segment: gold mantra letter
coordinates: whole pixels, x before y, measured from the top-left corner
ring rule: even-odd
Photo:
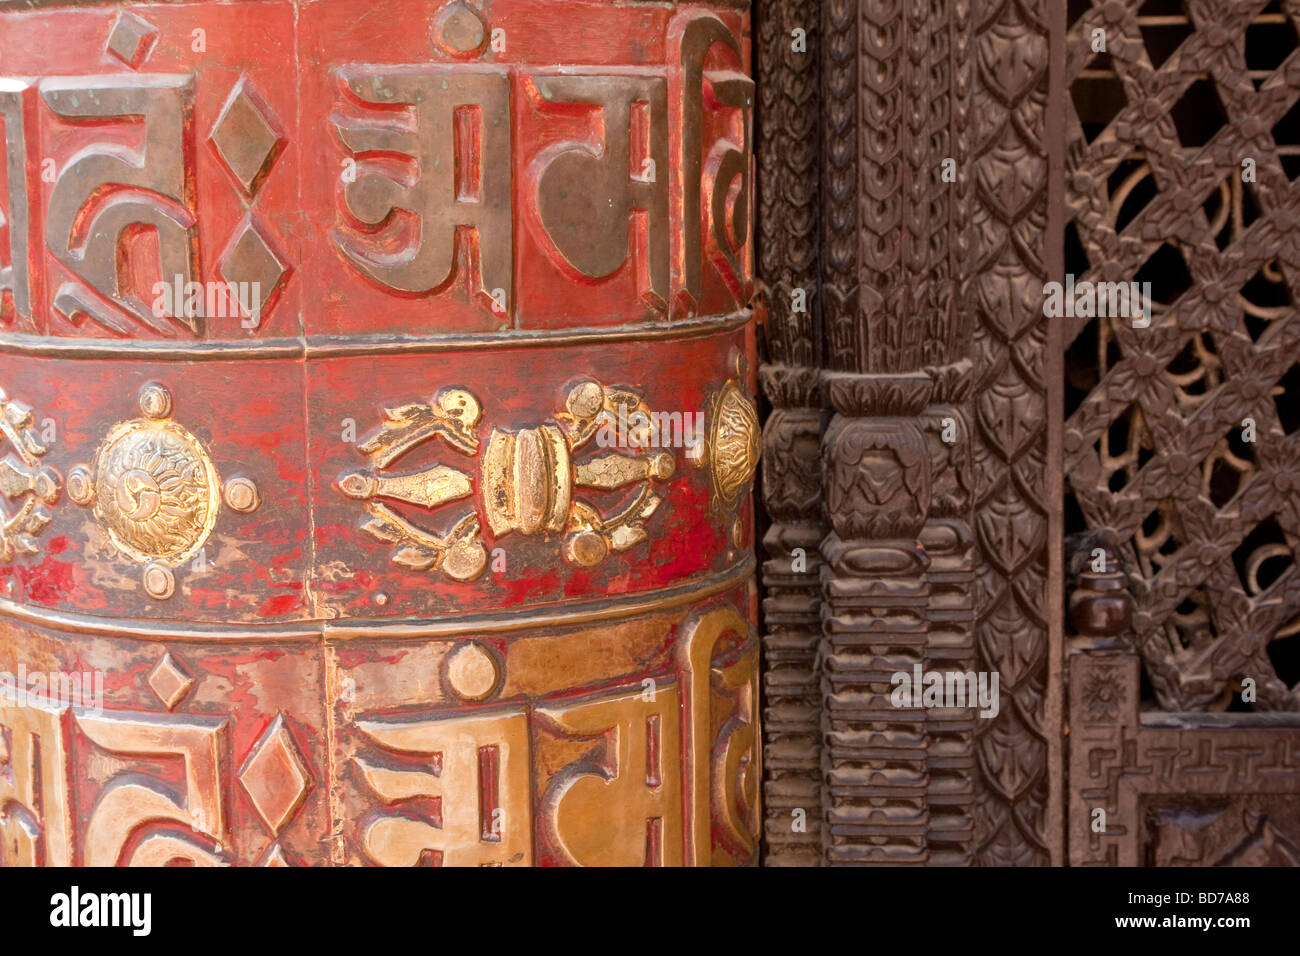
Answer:
[[[757,847],[760,814],[758,790],[761,775],[761,760],[756,707],[758,695],[757,646],[742,650],[738,659],[726,666],[714,666],[714,655],[728,633],[751,645],[749,623],[732,607],[724,606],[706,612],[687,625],[678,648],[687,692],[689,731],[687,739],[687,759],[692,820],[691,864],[703,866],[714,862],[713,833],[715,820],[727,848],[743,859]]]
[[[565,707],[537,710],[570,737],[603,736],[603,754],[598,772],[566,771],[557,776],[546,797],[544,812],[554,840],[573,864],[587,866],[681,866],[683,861],[682,787],[680,769],[680,712],[678,688],[671,684],[660,684],[657,688],[632,690],[618,696]]]
[[[640,295],[649,306],[662,311],[667,309],[670,252],[669,248],[668,137],[665,79],[654,77],[595,75],[537,76],[534,81],[543,101],[585,104],[601,108],[605,140],[593,147],[585,144],[565,144],[549,160],[538,181],[538,210],[549,237],[567,264],[591,279],[608,276],[622,266],[628,255],[628,221],[635,210],[645,212],[645,221],[637,225],[635,255]]]
[[[124,156],[120,147],[85,150],[61,172],[50,195],[45,240],[56,257],[90,286],[96,296],[70,281],[56,293],[54,306],[74,321],[87,315],[100,325],[124,334],[129,331],[110,302],[152,328],[159,329],[150,305],[130,290],[120,290],[119,243],[124,232],[135,225],[153,227],[157,232],[162,276],[188,283],[193,273],[192,228],[196,220],[185,199],[194,193],[186,163],[186,123],[192,111],[193,84],[189,76],[163,76],[50,78],[40,83],[41,94],[52,112],[69,119],[97,120],[143,118],[144,146],[137,154]],[[197,319],[181,317],[192,331],[198,332]]]
[[[363,826],[362,840],[367,856],[384,866],[415,866],[431,851],[443,866],[531,865],[532,851],[528,718],[525,709],[515,709],[490,715],[407,722],[389,721],[359,721],[358,727],[377,743],[391,751],[437,758],[437,772],[394,769],[361,757],[356,759],[370,788],[389,804],[418,797],[441,798],[441,825],[397,815],[382,815]]]
[[[22,706],[6,704],[0,697],[0,866],[72,866],[72,828],[67,744],[68,709],[52,705]]]
[[[344,196],[348,212],[363,224],[363,230],[335,233],[335,242],[362,273],[391,288],[417,294],[443,290],[453,279],[458,228],[474,230],[461,252],[461,269],[478,262],[480,276],[465,278],[483,306],[499,311],[512,308],[511,135],[509,75],[497,69],[472,70],[464,66],[451,70],[394,69],[384,73],[343,69],[339,74],[353,95],[365,104],[409,106],[408,116],[376,123],[373,119],[343,118],[334,121],[344,145],[358,159],[355,180],[344,184]],[[413,174],[392,155],[409,158]],[[504,292],[504,301],[494,298],[495,290]]]
[[[185,760],[185,793],[183,799],[169,793],[161,780],[149,780],[129,771],[119,774],[102,790],[86,828],[84,864],[91,867],[120,865],[159,866],[178,859],[199,866],[222,865],[222,847],[228,843],[223,807],[220,762],[224,748],[225,720],[194,717],[180,719],[140,713],[115,713],[98,716],[77,715],[77,725],[93,742],[114,755],[148,756],[158,759],[177,755]],[[171,820],[189,827],[196,839],[158,832],[141,841],[128,861],[119,859],[125,846],[138,828]]]

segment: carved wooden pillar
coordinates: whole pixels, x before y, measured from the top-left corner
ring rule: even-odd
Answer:
[[[973,317],[975,379],[971,409],[975,527],[982,572],[975,613],[979,667],[999,672],[1002,701],[997,717],[977,722],[980,787],[975,858],[983,865],[1043,865],[1063,863],[1061,660],[1063,609],[1061,602],[1059,445],[1052,445],[1062,386],[1059,367],[1051,357],[1054,321],[1043,316],[1043,284],[1061,272],[1061,222],[1064,6],[1052,0],[989,4],[977,12],[971,115],[969,302]]]
[[[1026,720],[1024,712],[980,720],[975,706],[898,706],[891,693],[895,673],[981,674],[986,678],[1006,663],[1017,694],[1026,680],[1041,680],[1049,661],[1039,656],[1028,673],[1012,666],[1014,650],[996,643],[979,647],[978,617],[989,614],[985,555],[1005,537],[994,515],[980,536],[974,510],[977,494],[988,494],[989,456],[976,424],[999,411],[974,390],[1007,374],[1007,357],[975,342],[976,323],[1011,278],[1019,306],[1032,275],[998,267],[1001,250],[1018,249],[1021,216],[1041,229],[1041,207],[1025,201],[1005,212],[989,204],[1015,198],[1014,170],[999,164],[997,153],[1015,116],[1042,114],[990,94],[1030,95],[1045,63],[1015,57],[1016,4],[827,0],[822,9],[821,303],[826,349],[824,382],[834,414],[823,443],[830,533],[823,544],[824,638],[819,666],[823,692],[823,851],[827,863],[972,863],[992,827],[979,813],[988,773],[1001,774],[1014,759],[1002,738],[985,734],[983,761],[976,749],[982,723]],[[1017,327],[1041,335],[1042,327],[1027,319]],[[1029,549],[1043,556],[1048,542],[1041,536]]]
[[[0,20],[0,608],[0,675],[23,678],[21,695],[0,698],[0,864],[748,865],[758,858],[761,764],[752,483],[760,447],[751,310],[754,104],[747,3],[592,3],[585,0],[412,0],[376,8],[371,0],[3,5]]]
[[[938,180],[941,156],[935,155],[929,97],[947,94],[934,88],[932,29],[948,26],[923,8],[899,3],[827,4],[824,34],[838,38],[827,60],[827,89],[850,87],[854,93],[837,104],[845,114],[828,124],[828,177],[841,177],[827,192],[838,208],[828,213],[826,283],[834,311],[827,319],[829,369],[824,377],[835,414],[823,440],[831,531],[824,543],[823,752],[826,822],[822,843],[828,863],[926,863],[929,859],[929,742],[926,710],[893,706],[891,674],[927,670],[931,591],[927,570],[930,560],[919,540],[930,513],[933,477],[929,449],[920,418],[931,399],[935,383],[925,370],[932,341],[952,315],[951,290],[934,267],[936,227],[928,202]],[[843,173],[846,151],[856,162],[856,182]]]
[[[759,46],[756,65],[760,99],[759,121],[768,134],[760,138],[758,156],[760,269],[765,281],[766,334],[760,382],[772,409],[764,427],[763,501],[771,524],[763,539],[764,635],[766,865],[816,865],[821,859],[821,700],[815,659],[821,640],[820,544],[826,532],[819,446],[827,417],[820,375],[822,340],[819,282],[820,74],[820,4],[814,0],[768,0],[757,8]]]

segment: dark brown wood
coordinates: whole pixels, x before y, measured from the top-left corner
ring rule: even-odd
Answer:
[[[809,860],[808,837],[790,833],[793,802],[808,795],[807,738],[813,702],[805,689],[810,620],[818,598],[786,573],[785,552],[825,516],[830,530],[820,549],[822,640],[814,666],[821,685],[821,863],[1047,863],[1060,857],[1060,815],[1050,804],[1060,792],[1059,667],[1053,665],[1048,524],[1052,496],[1042,470],[1048,433],[1042,348],[1047,330],[1037,293],[1046,276],[1048,186],[1055,171],[1045,144],[1052,26],[1046,4],[910,4],[885,0],[824,0],[808,51],[820,59],[820,137],[805,111],[807,61],[791,53],[791,31],[814,15],[801,4],[759,5],[761,264],[767,296],[766,381],[773,409],[767,428],[765,482],[808,472],[801,449],[820,424],[814,400],[833,413],[822,436],[825,510],[766,491],[771,518],[765,604],[769,729],[779,713],[790,720],[769,738],[767,859],[774,864]],[[1000,672],[1004,707],[982,721],[972,707],[901,708],[891,701],[892,675],[914,669],[946,673]],[[814,260],[818,282],[806,314],[790,309],[791,291],[812,282]],[[804,383],[813,363],[823,370],[820,396]],[[810,234],[808,212],[816,211],[820,229]],[[789,383],[803,384],[796,402]],[[816,159],[818,176],[803,172]]]
[[[757,5],[759,112],[758,186],[761,199],[759,222],[765,362],[759,377],[771,409],[764,427],[763,503],[771,523],[761,543],[767,558],[762,565],[765,675],[765,865],[815,865],[821,860],[821,701],[816,656],[821,639],[821,544],[825,531],[820,446],[827,416],[821,380],[823,296],[819,287],[822,99],[820,89],[821,24],[816,0],[768,0]]]
[[[1296,768],[1300,749],[1300,677],[1294,636],[1300,603],[1296,409],[1300,330],[1295,149],[1300,140],[1300,56],[1296,52],[1300,4],[1209,0],[1200,4],[1098,3],[1078,11],[1067,36],[1067,272],[1079,288],[1106,283],[1151,282],[1150,322],[1101,308],[1060,318],[1067,390],[1063,437],[1074,633],[1070,646],[1069,859],[1073,864],[1297,864]]]

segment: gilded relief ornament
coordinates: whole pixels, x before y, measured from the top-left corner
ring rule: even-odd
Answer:
[[[744,495],[753,480],[761,448],[761,437],[756,406],[735,379],[728,382],[712,401],[709,419],[708,453],[714,493],[718,502],[727,509],[733,509]]]
[[[742,385],[743,364],[737,360],[737,377],[728,381],[709,401],[707,441],[703,453],[695,461],[696,467],[708,467],[711,480],[713,507],[730,515],[733,522],[732,538],[738,548],[741,544],[741,532],[737,510],[752,485],[761,450],[761,430],[756,406]]]
[[[602,562],[611,550],[624,552],[648,538],[642,522],[654,515],[662,499],[654,493],[655,483],[669,480],[675,472],[675,457],[666,451],[649,451],[661,445],[655,417],[635,392],[587,380],[573,387],[566,398],[566,411],[557,414],[555,421],[515,432],[494,428],[483,467],[484,504],[492,532],[497,538],[515,531],[526,535],[565,533],[563,556],[572,564],[589,568]],[[627,455],[615,453],[577,457],[593,440],[601,428],[618,421],[636,423],[625,436],[626,447],[641,454]],[[626,489],[629,495],[613,514],[605,514],[597,506],[573,496],[578,487],[607,492]]]
[[[643,523],[654,514],[662,500],[653,489],[675,473],[674,455],[660,450],[655,418],[635,392],[586,379],[569,390],[565,410],[550,421],[517,430],[494,427],[489,434],[481,462],[480,489],[482,508],[492,535],[563,536],[563,554],[570,563],[584,567],[596,566],[612,551],[625,551],[648,538]],[[442,537],[412,524],[379,499],[401,501],[431,510],[474,494],[471,474],[441,462],[416,472],[392,474],[385,469],[408,450],[437,437],[467,458],[481,450],[475,431],[483,413],[477,397],[460,386],[441,389],[430,404],[413,404],[385,410],[385,423],[357,447],[371,460],[371,469],[343,474],[338,483],[343,494],[363,501],[370,517],[361,527],[373,537],[397,545],[392,561],[417,570],[437,570],[457,581],[476,580],[488,564],[476,511],[465,512]],[[626,446],[637,454],[579,455],[608,421],[641,421],[627,436]],[[611,515],[575,495],[582,488],[603,492],[626,491],[624,500]]]
[[[414,570],[438,570],[455,581],[471,581],[482,575],[487,563],[487,553],[480,540],[478,518],[472,510],[460,516],[445,535],[438,536],[405,520],[391,507],[376,498],[403,501],[429,510],[469,497],[473,489],[470,475],[444,463],[404,474],[388,474],[384,470],[405,453],[426,442],[439,438],[453,450],[467,457],[476,454],[480,446],[474,431],[483,414],[477,398],[464,388],[452,387],[440,390],[430,404],[410,404],[385,410],[385,421],[376,432],[356,447],[369,458],[373,470],[347,473],[339,481],[339,489],[348,496],[363,501],[370,517],[360,527],[373,537],[395,545],[392,561]]]
[[[198,554],[215,526],[222,502],[239,513],[255,510],[261,502],[255,483],[244,477],[231,478],[223,487],[216,468],[197,437],[171,419],[172,403],[169,391],[159,384],[148,384],[139,391],[139,407],[143,417],[116,424],[101,441],[91,466],[74,466],[68,477],[68,495],[79,505],[92,506],[95,520],[123,556],[145,566],[141,578],[149,596],[161,600],[171,596],[175,586],[173,569]]]
[[[52,517],[44,505],[54,505],[60,492],[60,477],[54,469],[40,463],[48,450],[41,445],[33,428],[33,414],[30,408],[10,398],[0,389],[0,432],[10,451],[0,462],[0,491],[13,505],[13,511],[0,505],[0,561],[11,562],[17,555],[34,553],[40,548],[36,539],[49,524]]]

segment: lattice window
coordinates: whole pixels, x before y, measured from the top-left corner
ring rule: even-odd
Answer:
[[[1149,704],[1171,711],[1245,709],[1238,692],[1246,676],[1258,682],[1256,709],[1300,711],[1300,364],[1300,146],[1300,0],[1070,0],[1067,70],[1073,113],[1067,120],[1067,201],[1066,270],[1079,282],[1151,282],[1151,326],[1138,329],[1130,317],[1066,317],[1066,533],[1073,548],[1103,546],[1124,566],[1135,598],[1134,635],[1143,659]]]

